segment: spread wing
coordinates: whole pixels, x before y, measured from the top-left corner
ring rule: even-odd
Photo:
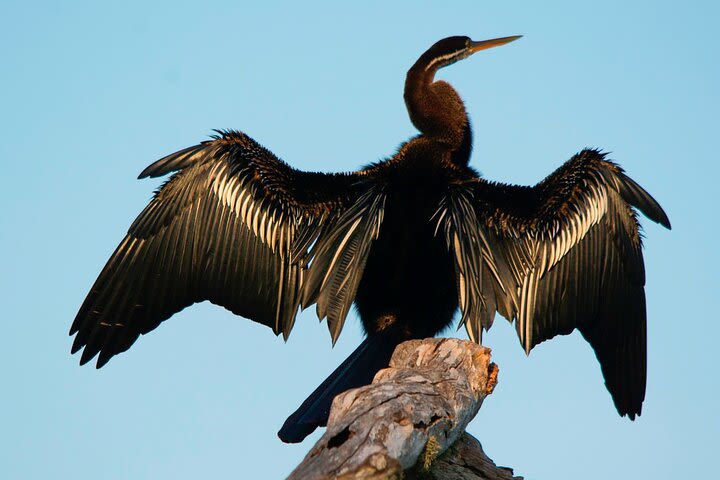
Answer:
[[[69,334],[76,334],[72,350],[73,354],[84,347],[80,364],[86,363],[99,353],[98,369],[116,354],[127,350],[139,336],[153,330],[164,320],[193,303],[206,300],[225,307],[234,313],[271,327],[276,334],[290,335],[299,306],[322,302],[322,314],[332,320],[331,331],[343,321],[353,300],[358,279],[364,266],[363,252],[367,252],[376,232],[372,228],[382,217],[382,194],[360,174],[333,174],[311,173],[294,170],[246,135],[238,132],[220,132],[213,139],[170,155],[152,164],[139,177],[157,177],[176,172],[157,192],[155,196],[134,222],[98,277],[74,320]],[[341,283],[343,295],[329,303]],[[312,265],[313,276],[306,276],[308,263]],[[349,235],[353,242],[336,242]]]
[[[471,337],[479,340],[482,328],[490,328],[495,309],[514,323],[522,345],[527,353],[537,344],[560,334],[570,334],[576,327],[592,346],[600,363],[605,380],[619,413],[633,418],[641,413],[646,377],[646,341],[645,276],[636,208],[652,220],[670,228],[669,220],[659,204],[617,166],[596,150],[584,150],[535,187],[494,184],[477,178],[455,187],[447,196],[440,211],[442,225],[456,260],[460,301],[466,327]]]

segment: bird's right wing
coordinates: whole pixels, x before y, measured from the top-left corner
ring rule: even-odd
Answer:
[[[575,156],[545,180],[534,187],[494,184],[477,178],[456,186],[446,198],[440,212],[443,227],[456,260],[460,301],[465,323],[471,338],[479,340],[482,328],[489,329],[495,309],[514,323],[522,345],[527,353],[540,342],[561,334],[568,334],[577,328],[592,346],[601,365],[606,384],[620,414],[633,417],[640,412],[645,390],[646,356],[645,278],[640,234],[635,207],[652,220],[670,228],[669,220],[658,203],[616,165],[594,150],[585,150]]]
[[[74,335],[73,354],[84,347],[81,365],[99,353],[98,369],[117,353],[127,350],[140,335],[149,332],[170,316],[197,301],[208,300],[245,317],[271,327],[276,334],[289,335],[299,307],[317,303],[320,317],[328,317],[332,338],[336,339],[354,297],[370,245],[377,235],[384,203],[383,189],[363,174],[326,174],[295,171],[242,132],[223,132],[212,140],[174,153],[152,164],[139,177],[159,177],[174,172],[133,224],[103,269],[76,316],[69,334]]]

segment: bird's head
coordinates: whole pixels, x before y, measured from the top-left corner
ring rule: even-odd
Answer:
[[[468,37],[464,36],[451,36],[443,39],[437,42],[426,51],[420,58],[415,66],[421,66],[426,71],[435,71],[440,68],[450,65],[471,55],[479,51],[506,44],[522,37],[520,36],[512,36],[480,41],[474,41]]]

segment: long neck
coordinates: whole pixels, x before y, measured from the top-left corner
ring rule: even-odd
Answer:
[[[468,117],[462,101],[456,91],[445,81],[434,81],[434,76],[437,70],[437,64],[433,65],[432,58],[423,55],[408,72],[405,85],[404,97],[411,121],[425,136],[445,144],[452,150],[467,150],[469,156],[470,127]],[[467,158],[460,160],[466,162]]]

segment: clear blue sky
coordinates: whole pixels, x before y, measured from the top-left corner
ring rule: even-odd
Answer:
[[[582,147],[602,147],[663,204],[673,223],[672,233],[645,221],[649,336],[649,382],[642,418],[634,423],[617,416],[590,347],[576,334],[542,344],[526,359],[511,327],[500,318],[485,339],[501,369],[499,386],[469,428],[493,459],[532,479],[689,478],[712,475],[720,426],[717,402],[720,391],[717,369],[718,303],[717,209],[719,77],[716,2],[496,2],[367,2],[355,7],[307,2],[208,3],[193,8],[185,2],[4,2],[2,6],[0,98],[0,256],[3,344],[0,353],[0,478],[17,479],[281,478],[307,453],[318,434],[298,446],[284,445],[274,436],[288,413],[361,341],[359,323],[353,315],[334,350],[326,329],[309,310],[302,314],[287,345],[265,328],[207,304],[192,307],[171,319],[100,371],[77,365],[67,332],[73,316],[106,259],[160,182],[134,180],[144,167],[161,156],[204,139],[212,128],[241,128],[297,168],[345,171],[391,154],[398,143],[415,133],[401,100],[405,72],[423,50],[443,36],[462,34],[480,39],[523,33],[523,40],[475,56],[441,72],[462,94],[475,126],[474,166],[491,179],[534,184]]]

